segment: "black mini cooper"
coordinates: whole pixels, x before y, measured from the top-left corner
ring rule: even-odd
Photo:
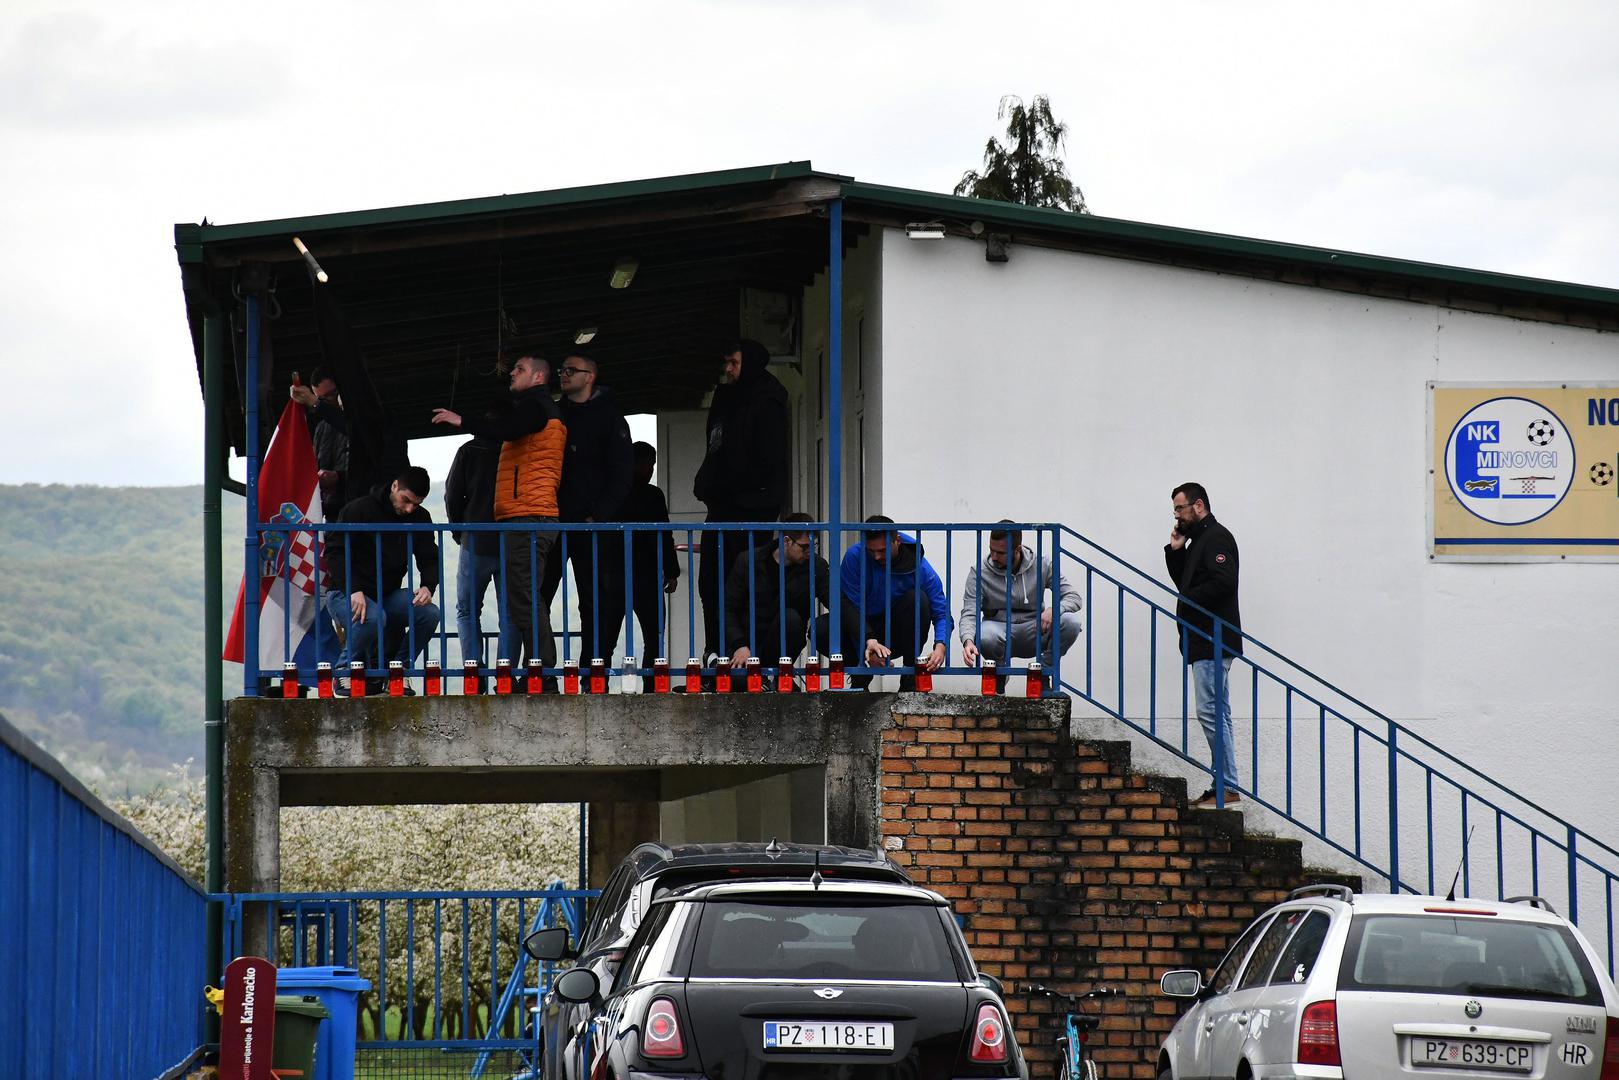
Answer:
[[[697,886],[662,897],[649,908],[610,987],[602,987],[590,968],[575,968],[557,978],[556,995],[592,1006],[591,1080],[694,1077],[758,1080],[802,1077],[883,1080],[944,1077],[1027,1077],[1027,1067],[1010,1031],[1000,986],[977,971],[946,901],[935,893],[909,885],[814,880],[750,881]]]

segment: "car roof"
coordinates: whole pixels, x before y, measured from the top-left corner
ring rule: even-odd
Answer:
[[[1352,902],[1319,894],[1295,897],[1277,906],[1324,906],[1357,914],[1477,915],[1508,918],[1517,921],[1564,925],[1566,920],[1553,911],[1524,902],[1495,901],[1464,897],[1452,899],[1431,895],[1355,893]]]
[[[703,901],[754,898],[777,900],[800,898],[808,899],[821,898],[841,903],[869,900],[881,903],[907,902],[947,907],[948,903],[940,894],[915,885],[882,882],[824,881],[817,883],[803,879],[783,879],[716,882],[698,884],[671,894],[673,898]]]
[[[870,849],[773,841],[768,843],[754,842],[695,843],[673,845],[646,843],[638,846],[625,858],[636,866],[639,879],[675,868],[707,866],[765,865],[812,866],[817,862],[826,867],[850,866],[879,867],[893,872],[897,878],[908,879],[904,871],[886,855]]]

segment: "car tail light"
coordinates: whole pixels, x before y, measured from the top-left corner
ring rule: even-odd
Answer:
[[[1301,1064],[1332,1066],[1341,1066],[1336,1019],[1336,1008],[1334,1000],[1314,1002],[1304,1009],[1299,1032],[1297,1061]]]
[[[644,1027],[641,1050],[644,1056],[656,1058],[676,1058],[684,1056],[685,1052],[682,1035],[673,1002],[667,998],[657,998],[650,1005]]]
[[[1619,1019],[1609,1016],[1606,1023],[1606,1033],[1601,1070],[1599,1080],[1619,1080]]]
[[[1003,1063],[1007,1061],[1006,1033],[1004,1020],[1000,1012],[994,1005],[986,1003],[980,1006],[974,1026],[973,1039],[969,1056],[971,1061],[979,1063]]]

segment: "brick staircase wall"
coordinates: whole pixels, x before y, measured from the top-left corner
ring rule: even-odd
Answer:
[[[1158,994],[1158,977],[1173,968],[1210,969],[1251,919],[1300,885],[1343,877],[1305,869],[1299,841],[1246,834],[1239,811],[1189,810],[1186,782],[1131,771],[1129,742],[1071,740],[1066,702],[1007,699],[925,699],[901,697],[882,741],[879,829],[890,854],[916,881],[946,896],[965,922],[967,939],[982,970],[1004,981],[1012,1023],[1035,1076],[1054,1076],[1055,1044],[1063,1023],[1048,999],[1015,990],[1032,981],[1069,993],[1107,984],[1125,992],[1104,1005],[1105,1020],[1090,1044],[1105,1076],[1154,1078],[1158,1046],[1181,1011],[1181,1002]]]

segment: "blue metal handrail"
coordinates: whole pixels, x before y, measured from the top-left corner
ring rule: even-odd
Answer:
[[[1460,890],[1469,894],[1482,869],[1497,898],[1524,893],[1553,896],[1606,957],[1610,973],[1615,970],[1615,886],[1619,881],[1619,851],[1522,795],[1250,634],[1241,631],[1077,531],[1061,527],[1065,558],[1083,567],[1090,620],[1083,677],[1062,688],[1203,771],[1215,772],[1188,738],[1191,707],[1183,661],[1168,669],[1180,682],[1180,738],[1164,738],[1159,721],[1175,718],[1161,711],[1159,648],[1195,635],[1213,644],[1216,653],[1246,667],[1247,694],[1238,691],[1237,667],[1225,692],[1238,707],[1247,701],[1250,745],[1242,797],[1275,812],[1314,838],[1388,880],[1393,890],[1432,893],[1447,889],[1453,872],[1460,872]],[[1097,664],[1093,648],[1104,639],[1094,598],[1098,586],[1114,589],[1114,666]],[[1132,612],[1147,622],[1145,662],[1129,648],[1143,636],[1126,632]],[[1212,635],[1175,615],[1178,602],[1210,619]],[[1402,793],[1420,792],[1421,819],[1402,818]],[[1493,844],[1467,845],[1465,839],[1480,819],[1493,833]],[[1362,819],[1375,809],[1387,818],[1377,837],[1368,836]],[[1314,771],[1307,778],[1294,765],[1297,756],[1313,756]],[[1561,864],[1556,880],[1541,871],[1547,856]],[[1243,653],[1232,654],[1226,642],[1241,642]],[[1137,686],[1136,708],[1131,707],[1128,691]],[[1420,869],[1412,873],[1413,855],[1421,856]],[[1144,686],[1147,709],[1138,712]],[[1314,796],[1306,808],[1300,795]]]
[[[262,955],[292,967],[329,965],[353,968],[373,985],[364,997],[374,1001],[378,1021],[369,1038],[357,1041],[359,1049],[417,1048],[533,1051],[538,1035],[502,1036],[501,1029],[510,1026],[513,1004],[548,987],[557,971],[549,962],[530,970],[520,946],[523,935],[535,926],[565,925],[576,938],[584,923],[584,901],[599,895],[597,890],[564,888],[555,880],[543,890],[288,892],[215,894],[225,910],[223,956]],[[404,963],[406,1000],[390,1004],[389,971]],[[425,1038],[416,1038],[416,1028],[431,1019]],[[396,1033],[391,1033],[390,1009],[398,1013]],[[483,1037],[471,1035],[481,1021],[487,1024]],[[261,927],[262,937],[250,934],[250,923]]]

